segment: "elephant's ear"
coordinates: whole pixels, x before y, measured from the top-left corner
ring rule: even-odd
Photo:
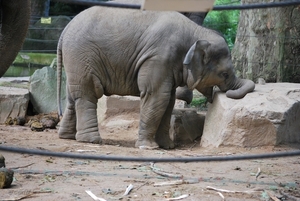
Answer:
[[[183,62],[184,66],[184,76],[186,80],[186,83],[189,89],[192,90],[196,87],[201,80],[202,74],[203,76],[204,67],[207,62],[208,55],[207,54],[207,50],[210,44],[208,41],[204,40],[198,40],[192,45],[187,53]]]

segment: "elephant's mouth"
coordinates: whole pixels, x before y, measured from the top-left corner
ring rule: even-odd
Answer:
[[[223,92],[227,92],[230,88],[224,85],[217,85],[219,89]]]
[[[235,81],[237,80],[235,79],[231,79],[231,82],[230,79],[227,79],[225,80],[219,84],[217,85],[219,89],[223,92],[228,92],[226,91],[231,90],[239,88],[241,86],[236,86]]]

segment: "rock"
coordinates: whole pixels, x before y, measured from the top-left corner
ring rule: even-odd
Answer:
[[[114,95],[110,96],[104,96],[98,100],[97,108],[97,112],[98,122],[100,123],[102,122],[109,117],[112,116],[119,114],[132,112],[139,113],[140,109],[140,99],[139,97],[129,96],[121,96]]]
[[[0,168],[0,189],[5,188],[6,188],[10,187],[13,180],[14,172],[10,169],[4,168]]]
[[[45,130],[45,129],[42,123],[38,121],[40,120],[33,118],[29,120],[28,124],[32,131],[41,132]]]
[[[16,117],[13,119],[13,125],[18,125],[23,126],[26,122],[26,121],[25,117],[18,117],[20,116]]]
[[[197,110],[192,108],[175,108],[172,113],[170,125],[170,137],[175,143],[177,145],[183,142],[192,142],[196,139],[201,137],[202,135],[205,117],[205,113],[197,113]]]
[[[10,87],[0,87],[0,123],[4,123],[9,117],[14,118],[18,116],[21,117],[25,117],[27,111],[29,100],[29,93],[27,89],[16,88]]]
[[[44,128],[55,129],[57,124],[58,124],[59,120],[58,115],[57,117],[49,115],[48,115],[41,117],[40,122],[43,126]]]
[[[178,100],[176,99],[175,103],[174,108],[178,108],[176,109],[181,108],[188,108],[188,106],[187,102],[182,100]]]
[[[13,118],[9,116],[10,117],[7,117],[4,123],[4,124],[8,126],[9,125],[13,125],[14,123]]]
[[[49,113],[54,111],[58,111],[57,100],[57,77],[56,73],[57,73],[55,69],[50,67],[43,67],[42,69],[36,70],[32,76],[30,78],[30,99],[34,108],[35,112],[40,113]],[[66,104],[66,77],[64,72],[63,70],[62,79],[61,94],[62,100],[61,100],[63,112]]]
[[[237,146],[246,147],[269,146],[273,146],[285,143],[300,143],[300,84],[286,83],[268,83],[264,85],[256,85],[255,91],[246,95],[243,99],[235,100],[227,98],[224,93],[218,92],[215,95],[213,104],[210,105],[207,113],[202,138],[200,143],[202,147],[206,147],[211,146],[215,147],[222,146]]]
[[[174,140],[176,144],[180,144],[182,142],[193,142],[197,138],[201,137],[204,123],[205,115],[197,113],[197,110],[192,108],[187,108],[188,106],[186,102],[181,100],[176,100],[175,106],[173,112],[171,119],[170,132],[170,136],[172,140]],[[118,96],[115,95],[111,96],[104,96],[98,100],[97,110],[98,122],[100,123],[108,129],[112,127],[125,129],[129,126],[134,123],[130,120],[106,121],[110,117],[115,116],[119,116],[128,113],[134,113],[139,114],[140,108],[140,98],[131,96]]]

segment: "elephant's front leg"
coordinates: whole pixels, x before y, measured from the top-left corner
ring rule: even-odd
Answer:
[[[77,116],[77,125],[76,127],[77,131],[76,136],[76,140],[81,142],[100,143],[102,141],[98,130],[97,111],[96,112],[97,107],[97,103],[94,101],[89,100],[84,98],[79,98],[75,100],[75,105]]]
[[[169,134],[171,117],[175,102],[175,90],[173,90],[171,94],[171,99],[170,97],[169,103],[163,116],[158,128],[157,132],[155,136],[155,140],[161,148],[167,149],[171,149],[175,147],[175,146],[174,142],[170,139],[170,135]]]
[[[142,94],[141,97],[140,121],[139,128],[138,139],[135,145],[137,147],[144,147],[155,148],[159,147],[167,149],[174,148],[174,144],[169,136],[169,131],[170,117],[171,113],[169,110],[169,106],[174,100],[170,101],[171,96],[171,92],[165,92],[157,91],[155,92]],[[173,95],[175,100],[175,90]]]

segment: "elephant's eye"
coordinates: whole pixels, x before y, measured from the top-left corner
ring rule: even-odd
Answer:
[[[227,79],[229,76],[230,75],[226,72],[223,72],[222,74],[225,79]]]

